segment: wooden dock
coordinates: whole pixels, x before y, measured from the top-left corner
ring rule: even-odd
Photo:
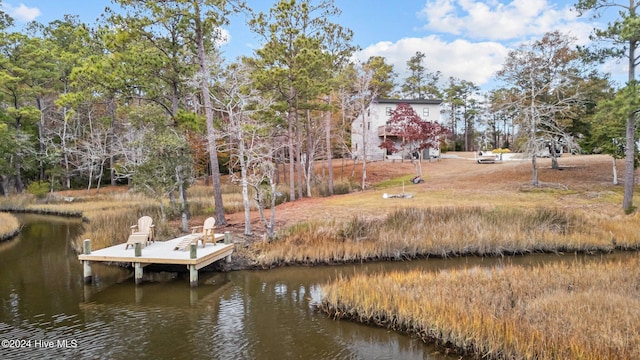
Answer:
[[[226,232],[225,234],[215,234],[216,241],[224,239],[224,243],[203,244],[192,235],[188,235],[165,241],[158,241],[145,246],[137,242],[133,248],[126,249],[124,243],[95,251],[91,251],[91,240],[84,240],[84,252],[77,257],[84,264],[84,283],[91,283],[91,262],[106,262],[133,263],[136,284],[141,284],[143,276],[143,267],[152,264],[163,264],[184,265],[190,270],[190,285],[195,288],[198,283],[198,270],[222,259],[229,261],[234,248],[230,233]],[[184,250],[176,249],[188,239],[195,240]]]

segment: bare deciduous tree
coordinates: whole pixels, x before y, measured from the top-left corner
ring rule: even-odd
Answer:
[[[214,110],[223,114],[225,129],[224,135],[227,139],[223,148],[229,152],[231,174],[233,181],[241,183],[245,221],[244,235],[252,235],[250,213],[251,207],[249,193],[249,187],[253,190],[255,202],[266,230],[269,239],[273,239],[275,234],[276,167],[275,160],[276,154],[284,144],[271,141],[277,130],[267,119],[261,118],[260,114],[266,114],[272,104],[270,100],[263,98],[253,86],[249,68],[244,64],[232,64],[223,72],[219,72],[211,97]],[[264,212],[265,207],[272,209],[268,220]],[[266,191],[263,186],[266,181],[270,185]],[[265,202],[270,198],[270,204]]]
[[[515,96],[503,106],[515,111],[520,128],[520,136],[522,140],[522,150],[532,158],[532,185],[539,186],[537,160],[544,148],[549,150],[551,156],[555,156],[557,143],[562,141],[562,146],[569,148],[577,147],[571,134],[567,132],[562,120],[570,115],[580,102],[581,92],[575,89],[578,70],[579,53],[573,47],[573,39],[557,31],[547,34],[540,40],[510,52],[502,69],[497,76],[511,87],[512,92]]]

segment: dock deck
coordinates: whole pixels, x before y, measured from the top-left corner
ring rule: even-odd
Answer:
[[[231,236],[226,234],[215,234],[216,240],[225,239],[225,243],[209,243],[201,245],[200,241],[196,241],[184,250],[175,250],[178,245],[194,235],[189,235],[165,241],[157,241],[145,246],[138,243],[135,247],[126,249],[124,243],[94,251],[90,251],[90,240],[85,240],[85,249],[84,254],[80,254],[78,258],[85,266],[84,276],[86,282],[91,282],[91,273],[90,266],[92,262],[109,262],[132,263],[134,267],[136,283],[140,283],[142,279],[142,267],[151,264],[164,264],[185,265],[190,271],[190,278],[191,286],[197,286],[197,271],[219,260],[227,258],[229,260],[235,246],[226,239]]]

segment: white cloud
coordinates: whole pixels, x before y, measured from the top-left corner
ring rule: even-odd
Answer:
[[[34,20],[42,14],[39,9],[35,7],[34,8],[30,8],[25,5],[21,3],[20,5],[16,7],[8,3],[3,3],[2,6],[3,10],[13,18],[18,21],[29,22]]]
[[[216,36],[215,41],[215,45],[219,47],[228,43],[231,41],[231,35],[227,29],[221,28],[217,28],[215,36]]]
[[[402,83],[407,76],[406,63],[418,50],[426,55],[425,65],[430,72],[441,71],[443,81],[447,81],[450,76],[471,82],[486,89],[493,85],[496,72],[501,69],[508,52],[524,43],[541,38],[545,33],[557,30],[576,38],[576,44],[585,46],[589,42],[588,38],[595,24],[586,22],[584,18],[578,18],[576,13],[568,6],[560,8],[547,0],[513,0],[509,1],[495,0],[427,0],[424,7],[417,16],[427,22],[422,29],[435,34],[420,38],[405,38],[394,42],[379,42],[364,49],[357,54],[359,61],[365,61],[371,56],[384,56],[398,74],[397,82]]]
[[[406,67],[406,62],[419,51],[425,54],[425,65],[429,72],[441,71],[442,75],[442,81],[447,81],[449,77],[454,77],[472,82],[481,86],[491,81],[496,71],[501,68],[509,49],[498,42],[479,42],[475,43],[460,39],[450,42],[443,41],[440,37],[433,35],[422,38],[405,38],[395,43],[385,42],[374,44],[360,51],[357,56],[359,60],[364,62],[371,56],[384,56],[388,63],[393,65],[396,73],[398,73],[397,82],[402,83],[407,76]]]
[[[471,39],[479,39],[495,41],[504,41],[524,39],[543,34],[554,30],[571,19],[575,21],[575,15],[568,6],[560,9],[546,0],[513,0],[509,2],[491,0],[487,1],[467,0],[428,0],[418,15],[427,22],[423,29],[440,33],[459,35]]]

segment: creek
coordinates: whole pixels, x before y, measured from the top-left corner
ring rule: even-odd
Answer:
[[[475,258],[434,259],[400,262],[386,262],[316,267],[288,267],[263,271],[201,272],[198,288],[190,288],[187,273],[145,272],[144,282],[136,287],[132,275],[133,270],[99,264],[93,264],[93,284],[83,284],[82,265],[69,244],[83,232],[80,220],[38,215],[20,214],[19,218],[24,227],[18,237],[0,244],[0,359],[70,358],[77,359],[376,359],[456,359],[460,357],[444,355],[434,347],[407,335],[347,321],[333,320],[313,308],[321,299],[321,285],[338,277],[359,273],[401,271],[419,268],[430,271],[476,266],[502,266],[509,263],[528,266],[555,261],[598,261],[602,258],[612,260],[625,254],[600,256],[552,255],[533,255],[503,258]]]

